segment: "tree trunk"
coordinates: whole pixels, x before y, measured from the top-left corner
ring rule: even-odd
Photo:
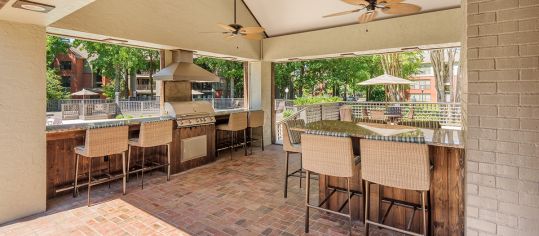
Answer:
[[[152,98],[154,97],[153,78],[154,69],[153,66],[153,53],[151,53],[150,56],[150,61],[149,78],[150,94],[150,98]]]
[[[451,49],[437,49],[430,52],[431,61],[435,77],[435,86],[437,93],[437,98],[438,102],[445,102],[445,84],[449,83],[451,87],[451,94],[453,100],[456,94],[452,94],[457,92],[457,82],[453,70],[457,49],[453,48]]]
[[[381,55],[381,60],[383,69],[386,74],[401,78],[402,78],[402,64],[400,58],[400,54],[398,53],[389,53]],[[393,102],[400,101],[401,97],[399,95],[398,89],[397,89],[393,86],[385,86],[386,90],[386,97],[388,101]]]
[[[124,80],[125,78],[124,89],[124,98],[126,98],[126,100],[129,96],[129,78],[130,74],[128,69],[125,69]]]

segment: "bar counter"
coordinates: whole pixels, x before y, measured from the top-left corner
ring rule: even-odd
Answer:
[[[151,121],[171,118],[164,118],[156,117],[154,118],[146,118],[127,120],[111,121],[81,124],[73,124],[52,126],[48,126],[46,131],[47,149],[47,198],[51,198],[62,192],[68,192],[72,187],[75,166],[74,147],[84,144],[86,129],[93,126],[103,126],[121,123],[129,126],[129,136],[134,137],[138,136],[141,122],[146,121]],[[173,133],[171,149],[171,173],[173,174],[185,171],[215,161],[215,124],[208,125],[178,128],[177,123],[173,121]],[[207,135],[207,156],[185,161],[182,162],[181,140],[200,135]],[[166,146],[146,148],[145,153],[146,159],[152,159],[162,161],[166,161]],[[104,171],[108,171],[109,163],[106,158],[100,158],[100,161],[94,160],[92,164],[92,172]],[[111,157],[110,162],[111,172],[120,172],[122,168],[121,158]],[[137,148],[132,148],[131,164],[142,158],[142,151]],[[87,158],[82,158],[80,173],[86,173],[88,164]]]
[[[404,126],[381,124],[347,122],[339,121],[319,121],[307,124],[305,128],[289,128],[298,131],[313,130],[348,133],[352,138],[355,153],[360,154],[359,144],[361,139],[371,136],[380,136],[408,138],[424,138],[425,143],[429,145],[429,154],[432,166],[431,173],[430,206],[431,211],[430,235],[464,235],[464,159],[463,132],[459,130],[445,129],[428,129]],[[380,202],[380,195],[384,199],[391,199],[409,202],[419,205],[421,196],[418,192],[387,187],[381,187],[376,184],[372,184],[369,202],[372,204],[370,214],[371,220],[380,219],[391,204],[386,201]],[[412,215],[412,210],[393,206],[391,212],[386,218],[385,223],[396,227],[405,228]],[[320,176],[319,187],[319,197],[321,201],[330,193],[328,186],[346,189],[346,179],[326,176]],[[364,221],[364,197],[353,196],[352,203],[353,219]],[[351,178],[351,190],[357,192],[363,192],[364,188],[361,177],[361,165],[356,165],[354,171],[355,175]],[[345,194],[334,194],[324,206],[336,211],[347,199]],[[421,225],[420,211],[416,211],[414,219],[411,225],[411,229],[418,233]]]

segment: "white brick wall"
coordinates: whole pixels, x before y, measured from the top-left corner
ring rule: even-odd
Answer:
[[[467,51],[467,82],[464,90],[467,94],[465,115],[467,123],[466,196],[466,235],[539,235],[539,0],[469,0],[464,3],[467,14],[467,35],[464,46]]]

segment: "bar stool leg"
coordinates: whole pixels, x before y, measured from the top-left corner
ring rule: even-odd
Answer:
[[[351,200],[350,183],[350,178],[346,178],[347,184],[347,189],[348,201],[349,219],[349,234],[352,235],[352,217]]]
[[[233,153],[234,139],[234,135],[232,131],[231,133],[229,130],[230,140],[230,158],[232,161]]]
[[[300,153],[300,167],[299,176],[300,174],[299,181],[299,187],[302,188],[302,180],[303,176],[302,161],[302,157]]]
[[[105,156],[104,158],[107,160],[108,164],[108,173],[109,177],[108,186],[110,190],[111,184],[111,180],[110,182],[111,177],[110,173],[112,172],[110,172],[111,168],[111,160],[110,156]],[[124,164],[123,162],[122,164]]]
[[[306,206],[305,225],[305,233],[309,233],[309,213],[310,195],[310,172],[308,171],[306,171]]]
[[[87,198],[87,204],[89,208],[90,206],[90,198],[91,182],[91,178],[92,162],[92,158],[90,157],[88,157],[88,161],[89,165],[88,170],[88,177]]]
[[[244,148],[244,156],[247,156],[247,140],[246,129],[243,130],[244,142],[244,146],[243,144]]]
[[[285,173],[284,190],[284,198],[287,198],[287,193],[288,179],[289,175],[288,177],[289,157],[289,152],[286,152],[286,156],[285,169]]]
[[[249,137],[250,141],[250,155],[254,154],[253,153],[253,128],[251,128],[253,127],[249,128],[250,132],[250,139]]]
[[[122,171],[123,175],[122,179],[123,195],[127,194],[126,193],[126,183],[127,179],[126,174],[127,176],[126,169],[126,153],[124,152],[122,152]],[[110,162],[110,159],[109,160]]]
[[[75,165],[74,182],[74,186],[73,197],[76,197],[78,194],[78,171],[80,155],[76,154],[75,153],[75,158],[76,160]]]
[[[167,144],[167,181],[171,180],[170,179],[171,165],[171,144]]]
[[[369,234],[369,225],[368,221],[369,217],[369,197],[370,185],[368,181],[365,181],[365,195],[364,193],[365,201],[365,222],[365,236],[368,236]]]
[[[126,181],[129,181],[130,164],[130,160],[132,151],[130,150],[132,150],[132,146],[130,144],[128,147],[127,162],[126,168],[127,170],[127,174]]]
[[[425,191],[422,191],[421,194],[422,199],[422,203],[423,221],[423,231],[424,235],[428,235],[427,228],[427,222],[426,209],[425,204],[426,200],[425,195],[426,195]]]
[[[142,156],[141,173],[141,187],[143,190],[144,186],[144,171],[145,153],[145,149],[144,147],[140,147],[142,148]]]
[[[264,127],[262,125],[261,127],[261,141],[260,146],[261,144],[262,151],[264,151],[264,135],[263,131]]]

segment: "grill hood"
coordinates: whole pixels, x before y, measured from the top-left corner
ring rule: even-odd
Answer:
[[[220,82],[220,78],[214,74],[204,69],[193,63],[193,52],[189,51],[181,50],[177,50],[172,52],[173,63],[162,69],[154,75],[154,80],[163,81],[178,81],[186,82],[184,81],[197,82]]]

